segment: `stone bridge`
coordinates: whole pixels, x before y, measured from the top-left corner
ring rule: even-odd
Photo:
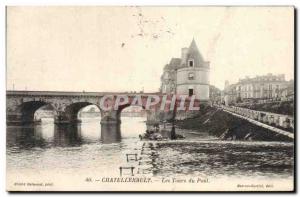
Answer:
[[[133,104],[133,101],[137,96],[141,98],[140,106],[145,109],[146,107],[148,97],[155,95],[161,98],[163,95],[159,93],[133,93],[99,92],[69,92],[47,91],[7,91],[6,94],[7,99],[6,104],[6,110],[7,124],[22,125],[34,122],[34,113],[40,108],[46,105],[52,106],[54,113],[54,120],[56,124],[65,123],[74,123],[78,122],[78,112],[83,108],[89,105],[97,105],[101,113],[101,124],[112,124],[116,125],[121,123],[120,116],[123,109]],[[113,97],[122,95],[129,98],[128,102],[118,106],[117,108],[111,107],[113,108],[104,111],[100,106],[102,97],[109,95]],[[159,110],[160,104],[159,102],[150,109],[146,109],[147,113],[147,122],[153,122],[156,112]],[[109,99],[103,104],[107,106],[111,104]],[[187,99],[185,104],[185,106],[191,101]]]
[[[129,106],[129,104],[117,106],[119,107],[116,110],[112,109],[106,111],[100,108],[100,99],[106,95],[125,95],[130,98],[135,96],[137,94],[133,94],[102,92],[67,92],[45,91],[7,91],[6,94],[7,99],[6,106],[6,110],[7,124],[14,124],[21,125],[35,122],[34,121],[34,115],[37,110],[42,107],[46,105],[52,106],[54,113],[54,120],[56,124],[65,123],[74,123],[79,122],[78,117],[78,112],[83,108],[90,105],[94,105],[98,107],[100,111],[101,115],[101,123],[106,124],[111,124],[120,123],[120,117],[121,111],[125,108]],[[140,94],[142,101],[142,107],[144,107],[145,101],[150,94]]]

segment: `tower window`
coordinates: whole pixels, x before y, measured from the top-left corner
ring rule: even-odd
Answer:
[[[194,92],[193,88],[189,88],[189,96],[191,96],[195,93]]]
[[[190,80],[194,80],[194,73],[189,73],[188,76],[189,81]]]
[[[189,67],[194,67],[194,61],[193,60],[189,60],[188,63]]]

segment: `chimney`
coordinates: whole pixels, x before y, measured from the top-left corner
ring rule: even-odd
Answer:
[[[187,59],[188,48],[182,48],[181,51],[181,64],[185,64]]]

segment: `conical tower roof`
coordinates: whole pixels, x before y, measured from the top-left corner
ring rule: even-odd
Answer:
[[[195,66],[199,67],[200,66],[201,66],[204,61],[203,57],[199,51],[195,41],[194,38],[193,39],[190,45],[188,50],[187,59],[194,59],[195,63]]]

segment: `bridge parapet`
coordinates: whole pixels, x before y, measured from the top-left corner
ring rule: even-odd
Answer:
[[[44,96],[57,97],[55,96],[64,97],[62,96],[69,97],[86,97],[84,96],[91,97],[102,97],[106,95],[121,95],[134,96],[139,95],[143,96],[156,95],[163,95],[159,92],[151,93],[145,93],[119,92],[84,92],[86,91],[78,92],[74,92],[68,91],[70,92],[64,91],[21,91],[15,90],[17,91],[7,90],[6,92],[6,96],[16,96],[16,97],[20,96],[24,97],[25,96]]]
[[[245,108],[233,106],[230,107],[226,106],[222,106],[222,108],[235,113],[258,121],[264,123],[274,126],[279,127],[286,129],[294,129],[294,117],[287,115],[273,113],[269,112],[253,110]]]

